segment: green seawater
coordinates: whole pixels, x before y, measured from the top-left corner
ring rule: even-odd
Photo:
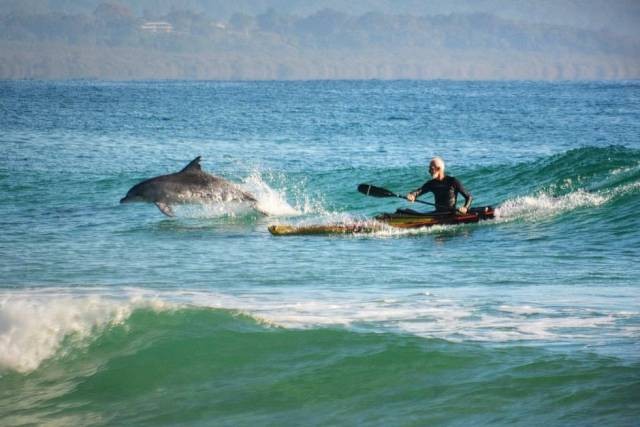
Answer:
[[[4,82],[0,83],[0,425],[409,425],[637,425],[640,418],[640,196],[640,85],[636,82],[581,82],[577,83],[404,81],[270,82]],[[443,156],[449,173],[459,178],[474,196],[474,206],[496,206],[496,220],[415,230],[388,230],[366,235],[274,237],[267,232],[267,225],[353,223],[402,207],[417,207],[401,200],[366,197],[355,190],[363,181],[403,194],[425,182],[427,164],[432,155]],[[175,218],[166,218],[153,204],[118,204],[129,188],[143,179],[179,170],[200,154],[204,171],[226,178],[255,195],[266,217],[247,206],[225,203],[177,206]]]
[[[518,345],[500,348],[388,333],[359,333],[341,329],[291,330],[261,325],[243,315],[223,310],[193,308],[159,313],[145,309],[136,311],[123,325],[110,328],[79,349],[68,341],[68,349],[76,350],[44,363],[38,370],[27,375],[9,374],[2,379],[5,386],[0,396],[7,424],[40,424],[54,420],[70,424],[261,424],[391,424],[418,425],[443,423],[456,425],[548,422],[553,424],[582,423],[585,419],[594,424],[634,424],[638,403],[637,364],[624,365],[614,358],[585,353],[566,354]]]

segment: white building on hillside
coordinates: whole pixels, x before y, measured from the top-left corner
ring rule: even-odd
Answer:
[[[156,22],[146,22],[140,26],[140,30],[155,33],[169,33],[173,32],[173,26],[169,22],[160,21]]]

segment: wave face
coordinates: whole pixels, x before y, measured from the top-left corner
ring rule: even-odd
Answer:
[[[0,388],[0,425],[93,425],[355,425],[636,424],[640,391],[640,226],[640,86],[635,82],[536,83],[532,82],[31,82],[0,82]],[[428,159],[435,154],[445,158],[448,173],[459,178],[473,194],[475,206],[494,205],[498,217],[482,223],[411,230],[386,229],[368,235],[273,237],[266,228],[273,223],[314,224],[362,222],[380,213],[417,205],[395,198],[369,198],[355,191],[359,183],[371,183],[404,195],[424,183]],[[118,204],[129,187],[146,178],[176,171],[200,154],[204,170],[234,182],[257,197],[259,208],[221,203],[176,206],[176,218],[166,219],[152,204]]]
[[[622,365],[612,358],[523,347],[492,349],[477,345],[385,333],[362,333],[332,328],[297,330],[269,326],[243,314],[226,310],[191,307],[166,309],[137,308],[123,321],[102,329],[82,344],[69,338],[62,352],[28,377],[10,373],[1,379],[6,386],[0,394],[0,403],[7,425],[51,423],[112,424],[169,424],[178,423],[263,424],[296,423],[315,413],[314,424],[395,423],[399,420],[417,420],[429,423],[451,422],[451,414],[457,414],[456,424],[528,423],[534,413],[537,420],[581,420],[586,418],[598,423],[616,422],[633,423],[638,406],[638,364]]]

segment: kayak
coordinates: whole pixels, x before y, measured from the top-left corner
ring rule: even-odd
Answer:
[[[295,225],[272,225],[268,227],[270,233],[274,235],[321,235],[371,233],[390,228],[413,229],[438,225],[451,225],[473,223],[494,218],[494,208],[490,206],[471,208],[466,214],[443,212],[435,212],[423,213],[407,209],[399,209],[393,213],[385,213],[377,216],[370,220],[359,223],[335,224]]]

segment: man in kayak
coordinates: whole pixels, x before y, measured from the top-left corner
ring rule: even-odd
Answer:
[[[458,209],[458,213],[466,214],[472,201],[472,196],[464,187],[460,181],[454,177],[445,175],[445,165],[443,160],[439,157],[435,157],[430,161],[429,168],[429,173],[433,179],[426,182],[419,188],[407,194],[406,199],[413,202],[421,195],[430,191],[434,193],[436,208],[436,212],[451,212],[456,210],[457,194],[459,193],[463,195],[465,199],[464,205]]]

